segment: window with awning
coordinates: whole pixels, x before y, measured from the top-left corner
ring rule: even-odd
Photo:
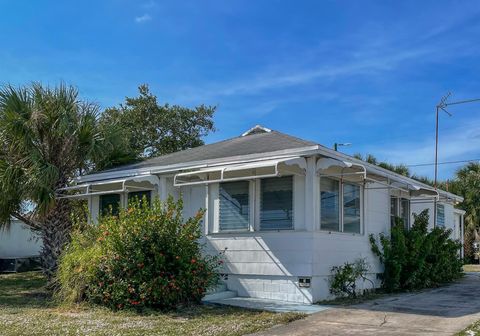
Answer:
[[[131,201],[136,201],[140,202],[141,205],[145,200],[148,205],[151,205],[151,191],[147,190],[143,191],[139,191],[129,192],[128,195],[128,203],[133,202]]]
[[[266,178],[261,180],[260,209],[260,230],[284,230],[293,229],[293,218],[294,214],[293,209],[293,176],[286,176],[284,177]]]
[[[218,165],[220,166],[199,169],[189,172],[185,172],[179,173],[174,176],[174,186],[178,187],[183,186],[214,183],[267,178],[272,177],[276,177],[284,175],[305,175],[306,163],[305,158],[299,157],[290,157],[279,159],[269,160],[238,164]]]
[[[104,216],[107,215],[112,214],[110,215],[118,216],[120,207],[120,198],[121,200],[120,194],[108,194],[104,195],[100,195],[99,201],[100,203],[100,215]]]
[[[354,233],[361,233],[361,185],[327,177],[320,177],[320,228],[324,231]]]
[[[228,182],[220,183],[219,188],[219,227],[220,231],[246,231],[249,229],[250,211],[249,181],[236,181],[232,182]]]

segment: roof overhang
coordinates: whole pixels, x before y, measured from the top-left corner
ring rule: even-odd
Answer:
[[[168,165],[153,165],[148,167],[128,168],[120,170],[107,170],[102,172],[94,173],[78,177],[79,183],[88,183],[93,181],[106,180],[135,176],[145,174],[158,174],[175,173],[184,170],[203,169],[221,165],[241,164],[245,163],[256,162],[260,160],[273,160],[293,157],[297,157],[317,154],[319,147],[317,144],[312,146],[308,146],[288,149],[269,152],[244,155],[227,157],[216,159],[193,161]]]
[[[174,176],[174,185],[175,187],[223,182],[243,180],[247,180],[293,174],[304,175],[307,166],[305,158],[301,157],[286,158],[253,162],[240,164],[228,165],[221,165],[214,167],[179,173]]]
[[[206,160],[173,164],[172,165],[129,168],[122,170],[117,170],[101,172],[84,176],[78,178],[79,183],[89,183],[101,180],[107,180],[131,177],[147,174],[173,174],[183,171],[189,170],[193,171],[206,170],[222,165],[222,166],[256,162],[260,160],[271,160],[295,156],[319,156],[337,161],[343,161],[344,166],[353,165],[343,170],[343,178],[348,173],[361,176],[362,166],[366,171],[364,182],[377,182],[383,185],[384,188],[390,188],[397,189],[408,192],[412,191],[414,195],[420,195],[434,197],[431,187],[415,180],[395,173],[378,166],[362,161],[320,145],[314,145],[271,152],[228,157],[211,160]],[[463,201],[462,197],[439,189],[438,194],[440,198],[458,203]],[[402,183],[396,185],[391,183],[391,181],[398,181]],[[352,171],[354,166],[355,165],[359,171]],[[319,176],[323,173],[319,171]],[[409,182],[412,186],[408,187]]]
[[[107,180],[82,184],[59,189],[57,191],[57,198],[75,198],[79,199],[86,198],[90,196],[121,193],[132,191],[151,190],[155,189],[159,184],[159,179],[157,175],[142,175],[117,179]]]

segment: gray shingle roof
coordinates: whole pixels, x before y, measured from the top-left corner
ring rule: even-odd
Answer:
[[[289,149],[299,148],[317,145],[316,143],[298,138],[282,133],[276,131],[264,132],[259,132],[256,130],[249,134],[214,143],[153,158],[133,164],[126,165],[114,168],[103,172],[112,171],[117,171],[141,168],[167,166],[182,163],[195,162],[199,161],[220,159],[245,155],[271,152]]]

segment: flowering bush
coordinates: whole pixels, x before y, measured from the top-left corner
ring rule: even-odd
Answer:
[[[93,259],[94,276],[88,277],[83,297],[89,301],[107,306],[114,309],[149,307],[163,309],[169,309],[177,306],[199,302],[208,288],[217,282],[217,268],[220,262],[216,256],[206,256],[202,254],[202,246],[199,242],[201,221],[203,216],[202,210],[194,217],[184,221],[181,215],[183,202],[170,199],[164,203],[155,200],[151,207],[145,199],[141,202],[132,202],[127,209],[121,210],[119,216],[108,215],[101,218],[96,229],[88,230],[89,238],[94,237],[87,249],[98,251]],[[59,272],[67,270],[73,271],[71,277],[78,277],[75,272],[86,268],[72,265],[85,263],[79,256],[85,254],[85,249],[80,253],[75,247],[80,239],[85,240],[83,235],[74,236],[72,244],[62,259]],[[69,281],[60,281],[63,286],[69,286]]]

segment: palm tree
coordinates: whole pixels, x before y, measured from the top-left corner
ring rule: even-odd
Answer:
[[[70,217],[72,205],[68,200],[56,198],[56,190],[65,187],[78,175],[92,170],[97,166],[104,168],[119,162],[110,153],[119,154],[119,140],[123,139],[113,128],[109,130],[98,126],[99,109],[97,105],[78,99],[78,92],[74,87],[63,85],[53,88],[45,87],[40,84],[35,83],[29,86],[17,88],[8,85],[0,88],[0,225],[7,225],[12,217],[20,220],[38,233],[43,241],[43,246],[40,257],[44,272],[51,280],[57,266],[57,260],[64,246],[69,241],[72,224]],[[120,162],[128,156],[118,155]]]
[[[475,232],[480,226],[480,163],[474,162],[470,162],[455,172],[455,180],[449,184],[450,191],[463,197],[464,201],[458,205],[460,208],[466,211],[464,220],[465,222],[465,241],[464,245],[465,255],[468,258],[473,256],[473,244]]]
[[[464,200],[460,205],[461,208],[466,211],[465,222],[466,226],[470,229],[477,228],[480,224],[480,192],[479,194],[480,186],[480,164],[475,162],[470,162],[456,172],[454,182],[452,182],[450,187],[453,192],[462,196]]]

